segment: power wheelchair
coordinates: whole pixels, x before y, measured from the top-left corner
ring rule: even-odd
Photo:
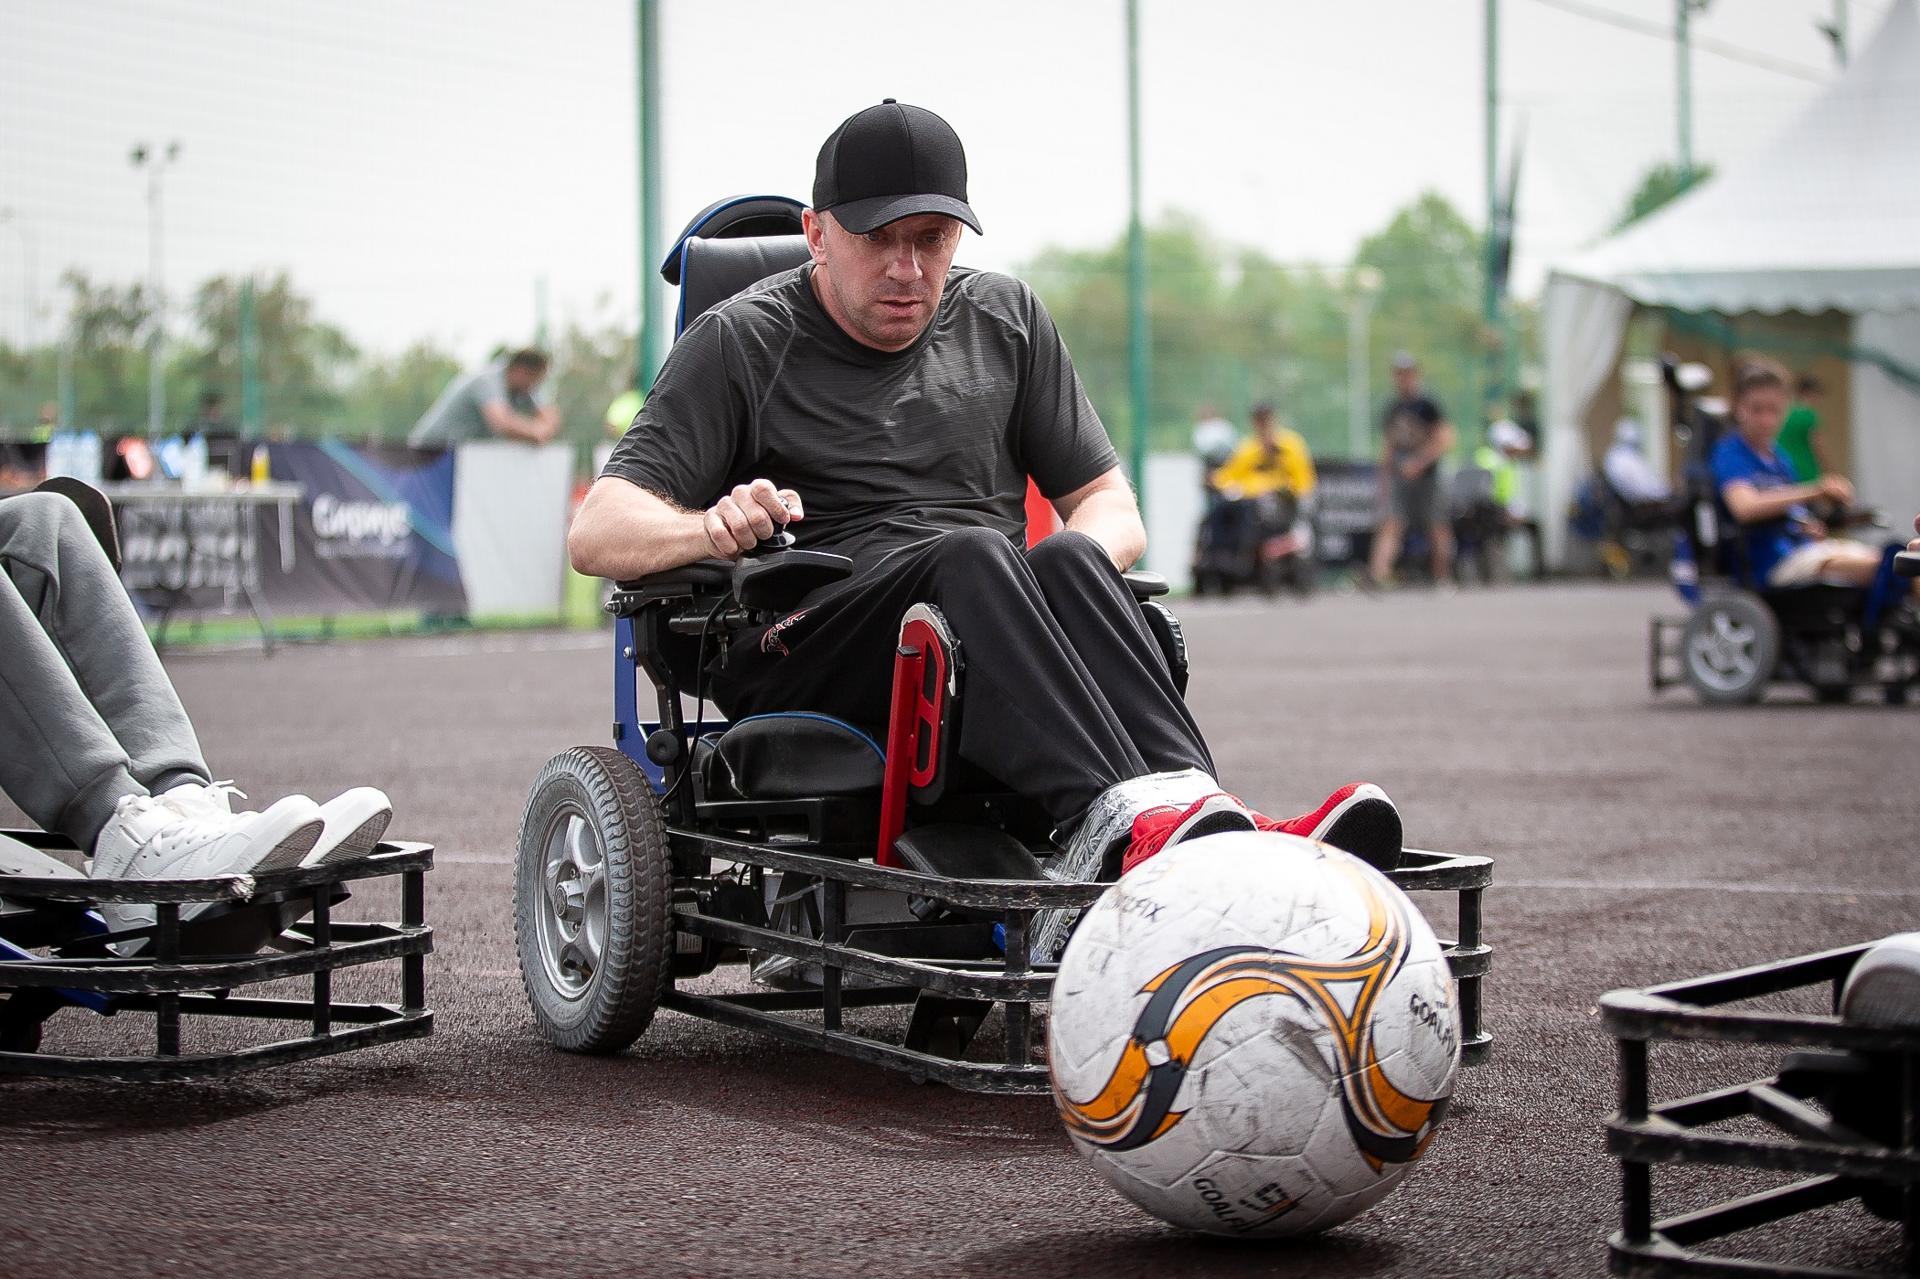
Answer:
[[[1671,572],[1676,590],[1691,608],[1685,617],[1655,616],[1649,623],[1649,685],[1654,693],[1684,682],[1709,705],[1757,702],[1771,683],[1807,686],[1821,702],[1845,703],[1860,689],[1878,689],[1887,704],[1904,704],[1920,679],[1920,616],[1908,600],[1908,587],[1898,571],[1906,556],[1888,547],[1875,582],[1869,587],[1821,583],[1781,588],[1758,582],[1749,562],[1740,528],[1722,500],[1708,463],[1714,446],[1729,426],[1697,404],[1670,357],[1662,366],[1675,409],[1675,434],[1685,443],[1684,496],[1673,514],[1679,525]],[[1835,512],[1830,527],[1876,523],[1879,518],[1871,512]]]
[[[426,1006],[425,959],[434,945],[425,917],[424,877],[433,864],[433,848],[420,842],[383,842],[368,856],[326,866],[188,880],[90,878],[75,867],[84,851],[46,831],[0,831],[0,1075],[151,1081],[215,1078],[432,1034],[434,1013]],[[152,1052],[97,1053],[43,1050],[43,1027],[67,1009],[107,1016],[152,1013]],[[346,969],[387,962],[398,967],[398,1002],[349,1002],[334,997],[333,974]],[[398,878],[401,921],[370,922],[333,917],[356,883]],[[41,485],[76,502],[116,568],[119,561],[111,507],[101,493],[71,479]],[[106,901],[152,906],[153,924],[111,931],[95,906]],[[291,977],[310,981],[306,997],[236,992]],[[236,1022],[274,1033],[239,1033]]]
[[[935,607],[915,605],[902,618],[892,677],[891,712],[883,739],[819,714],[755,715],[730,724],[705,719],[702,670],[711,645],[744,628],[767,624],[852,568],[845,557],[778,545],[736,561],[704,561],[613,587],[613,746],[573,748],[551,758],[534,783],[517,839],[515,928],[524,982],[539,1031],[558,1048],[591,1053],[619,1052],[640,1036],[661,1007],[972,1091],[1045,1093],[1046,1067],[1036,1059],[1036,1012],[1048,1001],[1055,965],[1034,952],[1035,916],[1090,906],[1109,885],[1050,879],[1048,822],[1037,808],[954,755],[966,692],[966,653]],[[685,228],[661,270],[680,290],[679,325],[764,278],[806,260],[797,200],[751,196],[710,205]],[[1482,937],[1481,898],[1492,877],[1489,859],[1408,851],[1392,878],[1404,889],[1457,895],[1459,940],[1446,949],[1460,984],[1465,1061],[1481,1061],[1491,1040],[1482,1023],[1480,985],[1491,955]],[[1182,692],[1187,666],[1179,622],[1157,599],[1167,585],[1153,574],[1128,578]],[[711,975],[723,964],[749,963],[747,988]],[[998,1048],[981,1032],[999,1009]],[[881,1012],[906,1009],[905,1029]]]

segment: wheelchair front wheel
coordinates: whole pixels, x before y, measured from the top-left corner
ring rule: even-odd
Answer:
[[[516,860],[515,899],[516,940],[524,986],[541,1035],[560,1049],[585,1053],[614,1053],[626,1048],[644,1032],[671,983],[673,932],[671,921],[672,863],[656,799],[639,770],[617,750],[577,746],[551,758],[535,781],[520,827]]]
[[[1780,630],[1777,619],[1761,600],[1746,592],[1732,592],[1705,597],[1688,617],[1681,644],[1686,679],[1702,701],[1712,704],[1745,704],[1757,700],[1773,676],[1780,655]]]

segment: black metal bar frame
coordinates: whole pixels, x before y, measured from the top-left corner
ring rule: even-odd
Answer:
[[[786,956],[820,967],[823,984],[816,990],[707,995],[674,990],[661,1002],[665,1008],[845,1056],[965,1090],[994,1093],[1047,1093],[1047,1068],[1033,1059],[1034,1010],[1050,998],[1056,965],[1032,961],[1029,938],[1030,919],[1041,910],[1090,906],[1111,885],[1028,880],[955,879],[787,848],[744,842],[696,831],[669,829],[670,841],[705,858],[819,878],[825,898],[820,937],[808,937],[702,913],[698,903],[682,896],[674,907],[674,927],[706,940]],[[1003,959],[966,962],[904,958],[865,950],[845,940],[845,893],[849,886],[900,893],[995,916],[1006,931]],[[1441,943],[1459,985],[1464,1065],[1485,1060],[1492,1040],[1484,1025],[1482,986],[1492,956],[1483,934],[1482,895],[1493,879],[1490,859],[1407,849],[1405,865],[1388,876],[1404,891],[1457,893],[1460,938]],[[958,1060],[848,1029],[841,1014],[849,1007],[914,1003],[926,999],[975,1000],[1002,1006],[1006,1022],[1002,1060],[991,1062]],[[849,975],[878,985],[849,988],[842,983]]]
[[[1622,1225],[1608,1242],[1610,1272],[1630,1276],[1849,1276],[1885,1273],[1792,1265],[1707,1253],[1698,1246],[1855,1197],[1877,1185],[1900,1188],[1906,1275],[1920,1273],[1920,1030],[1896,1030],[1845,1023],[1835,1016],[1728,1008],[1732,1004],[1798,989],[1827,987],[1836,997],[1852,966],[1869,947],[1858,945],[1646,989],[1613,991],[1601,998],[1602,1022],[1616,1043],[1619,1066],[1619,1108],[1606,1123],[1608,1149],[1622,1164]],[[1774,1075],[1660,1103],[1652,1100],[1649,1046],[1655,1041],[1709,1041],[1864,1053],[1897,1058],[1902,1072],[1900,1146],[1878,1146],[1803,1103]],[[1807,1179],[1661,1219],[1653,1214],[1652,1167],[1698,1164],[1816,1174]],[[1709,1124],[1748,1116],[1772,1127],[1779,1137],[1701,1131]]]
[[[60,1006],[47,996],[70,990],[108,996],[110,1013],[151,1011],[155,1019],[155,1055],[94,1057],[44,1052],[0,1051],[0,1075],[155,1081],[215,1078],[432,1034],[433,1012],[425,1006],[425,958],[433,949],[432,929],[425,922],[424,876],[432,868],[433,848],[425,843],[388,842],[364,858],[311,869],[194,880],[110,880],[10,877],[0,884],[10,901],[52,905],[108,901],[153,904],[157,913],[154,928],[75,937],[43,958],[0,960],[0,990],[10,996],[0,1015],[23,993],[32,993],[41,1012]],[[181,956],[180,905],[199,902],[270,907],[311,897],[311,918],[281,931],[277,942],[287,953]],[[181,1022],[206,1016],[304,1023],[307,1033],[226,1053],[182,1054]],[[399,876],[402,920],[396,923],[333,920],[332,903],[344,884]],[[400,961],[400,1004],[338,1002],[331,991],[334,970],[393,960]],[[234,996],[235,989],[301,975],[312,978],[312,995],[305,999]],[[149,935],[152,953],[127,959],[111,955],[106,943]],[[38,833],[8,832],[41,848],[59,848],[58,842]]]

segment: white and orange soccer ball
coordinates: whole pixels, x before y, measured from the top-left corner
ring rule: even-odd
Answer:
[[[1389,1194],[1428,1147],[1446,1111],[1460,1063],[1455,983],[1434,933],[1404,894],[1371,867],[1326,845],[1284,833],[1219,834],[1178,845],[1124,877],[1089,910],[1063,954],[1050,1005],[1049,1064],[1055,1101],[1076,1146],[1120,1193],[1174,1225],[1233,1236],[1278,1237],[1319,1231],[1349,1219]]]

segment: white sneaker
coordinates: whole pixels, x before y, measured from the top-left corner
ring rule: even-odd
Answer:
[[[325,832],[300,864],[307,868],[337,863],[365,856],[372,852],[385,832],[393,816],[390,800],[382,791],[372,787],[356,787],[320,806],[319,811],[325,823]]]
[[[289,796],[262,813],[224,814],[210,810],[216,799],[177,795],[175,787],[171,801],[149,796],[124,796],[97,838],[90,873],[95,878],[144,879],[191,879],[296,867],[322,833],[323,823],[311,799]],[[157,917],[153,905],[103,901],[98,908],[109,929],[116,932],[151,926]],[[190,903],[181,910],[182,923],[204,914],[214,903]],[[123,945],[122,954],[137,953],[146,946],[144,941]]]
[[[253,832],[255,838],[272,840],[267,853],[246,873],[262,873],[299,867],[320,836],[309,837],[305,828],[316,819],[325,822],[318,805],[305,795],[288,796],[261,812],[232,813],[231,797],[247,798],[231,781],[218,781],[206,784],[182,783],[156,797],[157,802],[187,819],[231,826],[232,830]]]

